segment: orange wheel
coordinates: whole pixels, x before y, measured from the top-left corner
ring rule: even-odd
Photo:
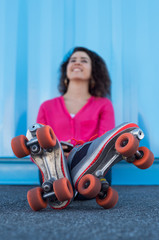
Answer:
[[[96,197],[99,193],[101,189],[101,183],[99,179],[93,175],[91,174],[87,174],[83,176],[80,180],[78,184],[78,185],[77,189],[80,194],[88,198],[92,198]]]
[[[148,168],[153,164],[154,160],[154,156],[152,152],[146,147],[141,147],[138,149],[139,153],[140,151],[142,155],[143,154],[142,158],[141,159],[137,159],[137,157],[134,162],[132,163],[136,166],[141,169],[146,169]]]
[[[53,188],[56,196],[58,200],[63,202],[64,201],[69,200],[73,198],[73,191],[72,186],[70,182],[67,178],[63,178],[59,179],[53,182]]]
[[[26,143],[28,140],[24,135],[20,135],[18,136],[13,138],[11,142],[11,146],[13,151],[16,156],[16,157],[21,158],[26,156],[30,154],[30,150],[31,149],[27,148]]]
[[[137,138],[130,133],[123,133],[125,134],[121,134],[118,138],[115,143],[115,147],[116,151],[126,157],[130,157],[134,155],[137,150],[139,146],[139,142]]]
[[[40,128],[38,128],[36,133],[38,141],[41,147],[46,149],[52,147],[56,145],[56,137],[54,133],[54,132],[50,126],[46,125],[47,126],[44,126]]]
[[[37,211],[38,211],[47,207],[47,201],[42,198],[42,195],[43,191],[41,187],[36,187],[38,188],[34,188],[28,191],[27,195],[27,199],[29,204],[32,209],[32,210]]]
[[[96,199],[97,204],[101,206],[106,209],[108,209],[112,208],[117,204],[118,200],[118,192],[112,188],[110,187],[109,186],[108,191],[106,197],[102,199],[97,196]]]

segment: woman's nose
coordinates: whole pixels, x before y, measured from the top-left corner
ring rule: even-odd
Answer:
[[[75,62],[75,64],[81,64],[81,61],[78,57]]]
[[[81,65],[81,62],[80,61],[76,61],[74,64],[74,65],[78,66],[76,65]]]

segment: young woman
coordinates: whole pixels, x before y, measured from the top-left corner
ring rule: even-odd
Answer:
[[[73,143],[73,139],[86,141],[95,136],[100,136],[107,131],[115,127],[115,123],[114,112],[112,104],[108,97],[110,97],[110,87],[111,83],[108,71],[105,62],[98,54],[83,47],[76,47],[68,54],[66,59],[61,65],[61,74],[60,78],[59,89],[61,96],[45,101],[40,107],[36,122],[50,125],[54,131],[59,141],[67,141]],[[67,147],[63,146],[64,151]],[[65,154],[67,157],[68,153]]]

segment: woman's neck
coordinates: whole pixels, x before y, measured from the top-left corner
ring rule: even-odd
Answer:
[[[75,100],[73,99],[80,100],[86,100],[91,97],[91,94],[89,93],[88,86],[88,82],[86,81],[70,81],[67,91],[64,95],[64,97],[69,99]]]

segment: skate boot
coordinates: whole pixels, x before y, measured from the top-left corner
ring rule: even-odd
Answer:
[[[43,180],[42,186],[34,188],[28,191],[27,195],[27,199],[30,206],[32,210],[37,211],[47,207],[47,203],[52,209],[62,209],[69,205],[73,197],[73,191],[67,163],[62,150],[61,146],[52,129],[50,126],[45,126],[41,124],[33,124],[28,130],[26,136],[22,135],[13,138],[11,143],[12,149],[15,155],[20,158],[30,155],[33,162],[37,165],[41,172]]]
[[[104,176],[113,165],[124,159],[128,162],[133,164],[137,167],[141,169],[145,169],[150,167],[153,163],[154,159],[153,153],[149,149],[145,147],[139,147],[139,142],[143,139],[144,135],[143,131],[134,123],[126,123],[121,125],[106,133],[100,137],[94,140],[75,146],[68,156],[68,162],[71,175],[74,187],[75,187],[76,191],[87,198],[96,198],[96,202],[101,206],[106,209],[114,207],[118,201],[118,194],[108,183]]]

